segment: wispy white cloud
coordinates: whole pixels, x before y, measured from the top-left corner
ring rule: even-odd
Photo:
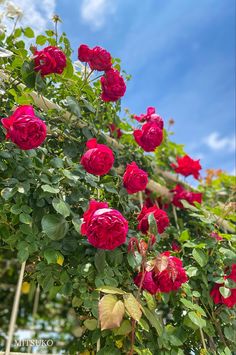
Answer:
[[[42,0],[38,1],[28,0],[12,0],[10,1],[22,10],[23,14],[22,18],[20,20],[20,24],[23,26],[29,26],[33,28],[37,33],[47,28],[49,22],[55,12],[56,6],[56,0]],[[8,20],[7,24],[10,28],[10,23]],[[7,6],[7,0],[6,2],[6,8]]]
[[[228,152],[234,152],[236,147],[236,137],[234,136],[221,137],[219,133],[217,132],[212,132],[204,139],[204,143],[210,148],[215,151],[224,150]]]
[[[114,0],[82,0],[82,4],[80,9],[81,17],[84,21],[84,22],[88,23],[91,28],[96,30],[100,28],[105,24],[107,17],[108,19],[108,15],[114,14],[114,13],[116,9],[116,1]]]

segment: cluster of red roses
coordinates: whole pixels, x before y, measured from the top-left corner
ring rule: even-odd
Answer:
[[[148,263],[146,270],[138,273],[134,280],[135,284],[139,287],[147,291],[152,294],[156,294],[158,292],[162,292],[167,293],[178,290],[182,284],[188,281],[187,275],[183,267],[182,262],[179,258],[170,255],[170,252],[165,252],[161,254],[155,259]]]
[[[89,218],[91,228],[88,235],[85,227],[82,228],[83,234],[87,236],[90,243],[103,249],[113,249],[125,242],[127,231],[124,227],[124,219],[117,210],[113,210],[115,218],[112,218],[112,211],[109,215],[107,221],[100,222],[102,219],[107,217],[107,210],[101,211],[100,209],[104,207],[97,202],[93,201],[90,205],[88,210],[84,216],[84,224],[81,226],[85,226]],[[114,164],[114,154],[110,148],[103,144],[98,144],[96,139],[94,138],[86,142],[87,150],[83,155],[80,161],[86,171],[92,174],[99,176],[107,174]],[[132,194],[144,190],[148,182],[148,174],[143,170],[139,168],[135,162],[130,163],[132,164],[128,164],[125,172],[123,176],[123,184],[129,194]],[[149,226],[148,221],[148,217],[152,212],[157,223],[159,233],[163,233],[165,229],[169,224],[169,220],[167,214],[156,206],[149,209],[144,206],[138,217],[139,224],[138,229],[146,234],[148,231]],[[100,210],[99,215],[99,224],[97,218],[95,223],[91,223],[91,216],[93,215],[94,211],[99,209]],[[121,234],[117,237],[119,229],[119,226]],[[90,236],[94,233],[94,238]],[[118,224],[117,219],[121,222]],[[121,216],[119,220],[118,214]],[[98,227],[94,228],[95,224]],[[113,244],[111,241],[114,239]]]
[[[112,101],[113,102],[118,100],[124,95],[126,90],[126,86],[124,80],[117,69],[112,68],[112,58],[109,52],[102,48],[98,46],[91,49],[86,45],[82,44],[78,49],[78,58],[80,61],[88,63],[92,70],[103,71],[106,73],[100,78],[102,89],[101,99],[106,102]]]
[[[229,289],[230,295],[229,293],[228,297],[225,297],[221,294],[220,289],[220,288],[225,286],[224,285],[223,283],[216,283],[210,293],[211,296],[215,304],[223,304],[230,308],[233,307],[236,303],[236,288],[233,288]],[[225,280],[229,279],[235,282],[236,284],[236,264],[233,264],[231,268],[231,271],[229,275],[225,275],[224,278]]]
[[[81,233],[87,237],[89,243],[98,248],[112,250],[125,243],[128,230],[128,222],[119,211],[110,208],[106,202],[98,202],[91,199],[88,210],[84,213]],[[171,256],[169,252],[164,252],[154,260],[147,263],[145,271],[139,272],[134,281],[137,286],[153,294],[160,292],[169,292],[177,289],[188,280],[186,273],[179,258]],[[13,142],[23,150],[34,149],[41,145],[46,137],[46,124],[35,115],[33,107],[25,105],[16,109],[14,113],[9,117],[1,120],[7,132],[6,138]],[[78,52],[78,56],[81,61],[87,62],[92,70],[105,71],[105,75],[101,78],[102,92],[102,101],[115,101],[124,95],[126,88],[124,81],[117,70],[112,69],[112,62],[110,53],[100,47],[95,47],[91,49],[85,45],[80,45]],[[146,114],[133,117],[143,124],[141,129],[134,130],[133,134],[136,141],[145,151],[152,152],[162,143],[164,124],[162,118],[155,113],[155,108],[149,107]],[[114,164],[114,155],[112,150],[104,144],[98,144],[94,137],[87,142],[87,150],[81,158],[81,163],[87,172],[99,176],[107,174]],[[40,51],[35,50],[34,55],[35,70],[40,72],[42,76],[54,73],[61,74],[66,66],[66,55],[57,47],[49,46]],[[139,223],[137,228],[144,234],[148,234],[149,226],[149,215],[152,214],[156,221],[158,233],[162,234],[169,225],[169,219],[167,213],[153,204],[149,197],[137,218]],[[145,190],[148,183],[148,174],[133,162],[127,165],[123,178],[123,185],[130,194]],[[177,158],[177,164],[171,164],[175,171],[185,176],[193,175],[198,180],[201,164],[186,155],[181,158]],[[181,200],[185,200],[192,204],[196,201],[201,204],[202,194],[187,191],[180,184],[172,190],[173,198],[172,202],[176,207],[183,208]],[[231,295],[224,299],[219,290],[224,284],[215,284],[211,292],[211,296],[215,303],[222,303],[231,308],[236,302],[236,288],[231,289]],[[157,241],[153,235],[149,236],[149,241],[148,245],[144,240],[139,241],[135,238],[131,238],[129,244],[129,250],[133,250],[135,245],[142,256],[146,254],[147,249]],[[231,273],[224,279],[230,279],[236,282],[236,264],[233,264]],[[119,139],[123,132],[113,124],[109,128]],[[180,251],[180,245],[172,243],[172,251]]]

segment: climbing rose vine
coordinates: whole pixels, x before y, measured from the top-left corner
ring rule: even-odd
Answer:
[[[0,98],[1,102],[0,153],[0,349],[4,351],[15,292],[21,266],[26,262],[15,329],[36,329],[38,339],[45,335],[45,329],[53,329],[54,346],[48,350],[55,353],[111,355],[128,354],[163,355],[206,354],[229,355],[235,353],[235,319],[234,310],[236,300],[235,251],[234,178],[219,170],[209,169],[206,176],[200,162],[189,157],[183,147],[171,140],[175,121],[159,115],[151,103],[142,103],[146,113],[131,112],[120,103],[132,78],[123,69],[126,65],[102,47],[78,43],[78,48],[72,48],[65,33],[59,33],[57,24],[59,17],[54,15],[55,28],[36,35],[32,29],[18,27],[18,20],[7,34],[0,32]],[[11,348],[13,352],[28,352],[28,347],[19,347],[13,342]],[[19,9],[8,3],[12,19],[20,14]],[[193,188],[190,183],[192,175],[196,180]]]

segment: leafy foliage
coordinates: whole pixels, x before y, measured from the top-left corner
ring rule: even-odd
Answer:
[[[225,355],[232,354],[236,346],[235,333],[236,321],[234,311],[223,306],[215,306],[209,294],[214,282],[223,282],[224,270],[236,262],[234,229],[236,221],[233,208],[233,178],[223,173],[213,180],[202,181],[198,188],[203,193],[204,201],[202,205],[191,206],[183,200],[184,209],[178,210],[169,205],[168,210],[171,226],[159,237],[153,213],[149,217],[150,231],[158,237],[158,241],[149,252],[151,260],[162,252],[171,249],[171,244],[175,239],[180,245],[180,251],[175,253],[183,260],[189,279],[179,292],[154,296],[144,292],[140,294],[133,282],[134,275],[140,268],[142,258],[138,252],[127,254],[127,244],[112,251],[100,251],[92,247],[80,233],[81,219],[90,199],[100,199],[121,212],[129,222],[129,239],[134,236],[140,240],[147,238],[137,232],[137,216],[140,210],[140,203],[136,195],[128,195],[122,185],[122,172],[127,163],[134,161],[147,172],[150,178],[171,190],[177,182],[167,174],[175,157],[184,154],[183,147],[169,140],[172,133],[165,131],[164,143],[151,155],[144,154],[132,137],[132,119],[127,110],[121,121],[121,103],[105,103],[100,100],[100,85],[98,80],[85,80],[83,65],[79,70],[70,60],[72,51],[69,41],[64,33],[56,40],[54,31],[50,30],[35,37],[31,28],[16,28],[10,36],[0,35],[0,45],[13,53],[10,57],[0,58],[4,78],[1,82],[1,117],[8,117],[16,105],[32,104],[37,111],[37,115],[46,121],[48,129],[47,140],[39,149],[21,152],[13,143],[5,140],[4,130],[0,126],[0,289],[0,339],[3,346],[9,320],[20,263],[27,260],[24,289],[21,299],[18,325],[25,328],[34,327],[36,336],[40,337],[40,332],[51,327],[58,329],[57,335],[50,333],[50,337],[63,344],[64,352],[73,354],[87,350],[95,352],[99,338],[101,346],[99,354],[125,354],[129,353],[134,323],[136,324],[134,351],[138,354],[216,354]],[[108,143],[115,153],[115,165],[109,174],[98,178],[85,172],[79,163],[86,141],[95,136],[100,143]],[[57,45],[67,54],[67,66],[62,75],[53,75],[43,78],[33,71],[31,46]],[[110,122],[119,125],[124,133],[120,139],[123,149],[106,137]],[[36,319],[32,318],[32,309],[38,284],[40,288],[40,299]],[[219,290],[223,296],[229,295],[229,287],[236,287],[234,282],[230,285],[225,283]],[[214,230],[223,238],[219,242],[210,236]],[[168,197],[152,192],[164,204]],[[56,352],[60,352],[60,345],[55,345]],[[115,59],[115,65],[120,67],[120,61]],[[50,101],[59,106],[51,105]]]

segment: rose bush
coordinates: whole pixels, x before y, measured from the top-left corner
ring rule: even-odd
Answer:
[[[72,62],[70,43],[65,34],[58,34],[54,29],[35,36],[31,28],[16,27],[10,35],[0,34],[0,45],[12,55],[0,57],[1,65],[1,116],[3,120],[0,131],[0,347],[3,352],[21,263],[26,262],[17,326],[21,329],[33,329],[40,340],[46,329],[53,329],[54,346],[48,351],[69,353],[128,354],[213,354],[226,355],[233,354],[235,347],[235,318],[233,305],[235,297],[235,222],[233,192],[234,178],[222,172],[209,175],[194,189],[173,172],[172,163],[177,172],[186,176],[190,174],[199,177],[199,162],[183,164],[176,158],[187,156],[183,147],[171,141],[169,133],[164,129],[163,120],[151,106],[139,120],[141,129],[133,128],[138,120],[126,110],[120,114],[121,107],[119,99],[124,95],[129,77],[122,71],[119,59],[113,59],[112,68],[105,72],[100,82],[94,73]],[[147,191],[129,194],[124,185],[126,164],[134,161],[139,170],[129,173],[127,179],[130,190],[140,188],[139,173],[144,177],[143,190],[148,173]],[[90,62],[90,49],[78,43],[80,61]],[[123,132],[118,141],[109,136],[111,122]],[[35,64],[35,46],[42,57],[38,65],[45,65],[45,72]],[[109,56],[100,49],[96,63],[103,64]],[[27,352],[28,348],[13,343],[10,351]],[[57,47],[56,51],[45,52],[46,47]],[[66,67],[63,57],[55,57],[62,51],[66,57]],[[33,304],[37,317],[32,315]],[[147,155],[143,150],[154,152]],[[47,77],[49,73],[58,74]]]

